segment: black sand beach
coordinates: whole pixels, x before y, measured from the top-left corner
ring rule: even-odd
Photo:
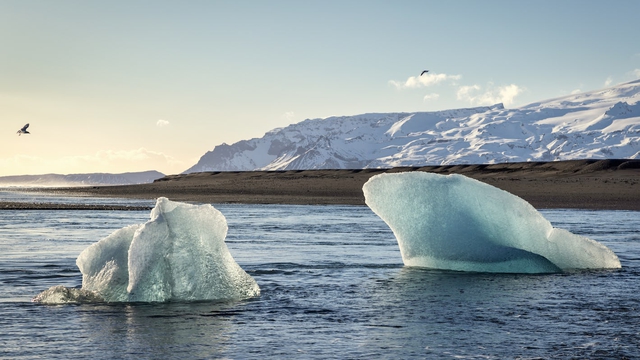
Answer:
[[[424,171],[447,175],[457,173],[485,182],[521,197],[537,208],[569,208],[625,210],[640,210],[640,160],[584,160],[549,162],[534,162],[479,165],[466,165],[407,167],[387,169],[345,170],[307,170],[228,172],[209,172],[167,176],[150,184],[119,186],[110,186],[46,189],[47,192],[69,195],[147,199],[166,197],[172,200],[205,203],[301,204],[339,204],[364,205],[362,186],[372,176],[385,172]],[[0,203],[0,208],[47,209],[47,204],[9,203]],[[81,208],[86,208],[81,205],[56,205],[55,210]]]

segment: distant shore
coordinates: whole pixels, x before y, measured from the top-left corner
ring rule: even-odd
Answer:
[[[62,195],[148,199],[166,197],[172,200],[202,203],[294,204],[331,204],[364,205],[362,186],[372,176],[386,172],[424,171],[447,175],[457,173],[479,180],[507,191],[524,199],[537,208],[567,208],[613,210],[640,210],[640,160],[575,160],[571,161],[511,163],[484,165],[462,165],[407,167],[387,169],[337,170],[246,171],[242,172],[209,172],[167,176],[149,184],[118,186],[101,186],[74,188],[62,188],[39,190]],[[26,203],[16,208],[30,209],[30,204]],[[0,209],[7,204],[0,202]],[[83,208],[81,204],[74,207]]]

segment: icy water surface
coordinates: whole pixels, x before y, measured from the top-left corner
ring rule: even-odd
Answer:
[[[80,286],[82,279],[74,260],[85,247],[123,227],[148,220],[149,211],[0,211],[0,358],[23,359],[40,358],[143,359],[278,359],[286,358],[315,359],[398,359],[419,358],[434,359],[577,358],[628,359],[640,358],[640,212],[604,211],[548,210],[542,213],[556,226],[601,242],[618,254],[624,268],[616,271],[589,271],[550,275],[505,275],[451,272],[403,267],[396,241],[387,226],[366,207],[349,206],[215,205],[226,217],[229,224],[227,243],[236,261],[260,284],[262,296],[245,301],[154,304],[97,304],[49,306],[32,303],[30,298],[53,285]]]

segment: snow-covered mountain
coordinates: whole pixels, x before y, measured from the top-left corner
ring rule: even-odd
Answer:
[[[196,164],[184,172],[312,169],[379,168],[449,164],[489,163],[583,159],[623,158],[640,159],[640,80],[600,90],[576,94],[539,102],[512,109],[506,109],[500,104],[492,106],[430,112],[400,113],[377,113],[307,120],[268,132],[263,137],[240,141],[231,145],[223,144],[206,153]]]
[[[106,185],[125,185],[150,183],[159,178],[164,177],[164,174],[156,171],[147,171],[143,172],[133,172],[118,174],[101,173],[79,174],[71,174],[67,175],[55,174],[9,176],[0,177],[0,187],[64,187],[83,186]]]

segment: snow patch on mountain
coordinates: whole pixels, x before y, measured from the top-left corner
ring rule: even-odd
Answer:
[[[401,113],[376,113],[305,120],[301,122],[267,132],[263,137],[240,141],[232,145],[224,144],[216,146],[185,172],[314,169],[339,169],[384,168],[404,166],[570,160],[575,159],[640,158],[640,80],[604,89],[551,99],[512,109],[506,109],[500,104],[492,106],[429,112]]]

